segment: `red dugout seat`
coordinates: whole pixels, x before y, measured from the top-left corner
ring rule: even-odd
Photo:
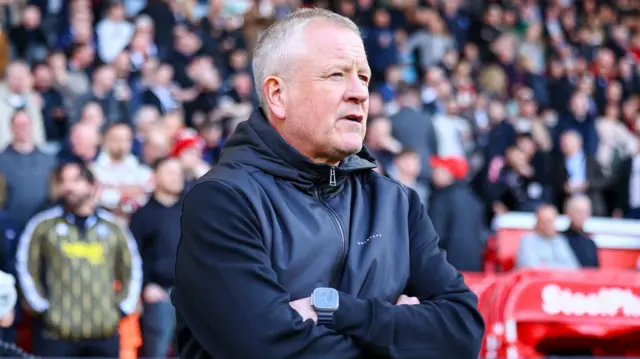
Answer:
[[[503,280],[494,292],[493,319],[491,325],[501,325],[503,334],[499,339],[500,344],[496,353],[499,358],[525,358],[530,359],[546,357],[550,353],[591,351],[594,355],[623,356],[639,354],[640,344],[637,340],[640,330],[640,273],[628,271],[551,271],[528,270],[514,272]]]

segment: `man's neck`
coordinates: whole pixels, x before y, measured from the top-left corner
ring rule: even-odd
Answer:
[[[35,145],[31,142],[21,142],[15,141],[12,143],[12,147],[18,152],[22,154],[28,154],[34,151],[35,147]]]
[[[109,156],[109,160],[113,163],[118,164],[124,162],[126,155],[125,155],[118,157],[114,157],[110,155]]]
[[[87,217],[95,213],[95,208],[89,203],[82,205],[72,211],[73,214],[80,217]]]
[[[168,193],[163,191],[158,190],[154,193],[154,197],[158,202],[167,207],[171,207],[172,206],[179,200],[179,196],[177,195]]]

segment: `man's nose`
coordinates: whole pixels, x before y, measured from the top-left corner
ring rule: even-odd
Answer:
[[[349,78],[349,85],[347,90],[345,94],[346,101],[350,102],[354,102],[360,104],[368,100],[369,96],[369,92],[368,87],[364,81],[359,77],[359,76],[355,75]]]

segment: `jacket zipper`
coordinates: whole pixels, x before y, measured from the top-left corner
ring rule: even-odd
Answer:
[[[336,176],[335,167],[331,166],[330,169],[330,173],[329,182],[330,186],[334,187],[337,185]]]
[[[334,221],[339,231],[340,236],[341,240],[341,250],[339,259],[333,274],[331,282],[329,287],[335,288],[337,284],[339,278],[338,277],[343,266],[346,258],[346,241],[345,237],[344,230],[339,220],[338,216],[333,209],[329,207],[320,194],[319,187],[315,187],[315,194],[317,198],[322,204],[328,212]],[[331,186],[336,186],[336,179],[335,168],[331,166],[330,171],[330,177],[329,181]]]

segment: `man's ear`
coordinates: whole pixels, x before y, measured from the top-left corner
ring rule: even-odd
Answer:
[[[272,113],[275,118],[281,120],[286,117],[285,101],[286,99],[286,87],[283,80],[281,78],[274,76],[270,76],[263,82],[263,92],[268,109],[264,109]]]

